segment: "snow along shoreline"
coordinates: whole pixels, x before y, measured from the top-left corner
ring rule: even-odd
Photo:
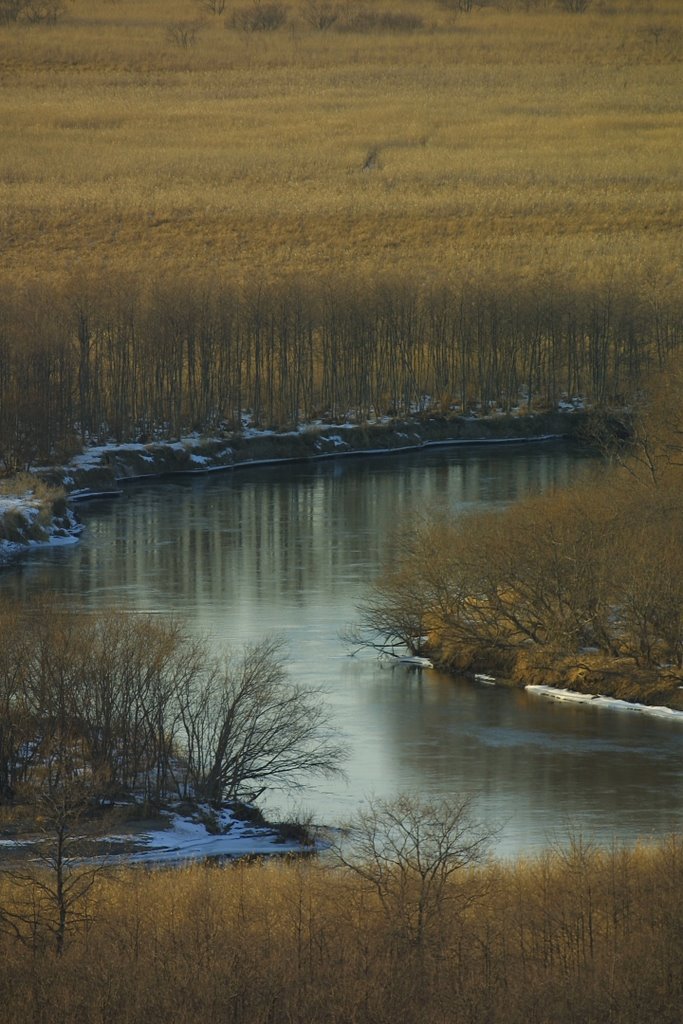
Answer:
[[[485,438],[469,440],[462,439],[427,441],[399,447],[351,449],[340,447],[328,452],[320,452],[305,456],[297,455],[247,459],[214,464],[208,456],[189,454],[190,465],[139,473],[125,473],[115,476],[116,484],[137,483],[147,481],[156,481],[175,476],[201,476],[213,473],[319,461],[333,459],[396,455],[409,453],[437,447],[515,445],[562,441],[566,439],[563,434],[549,434],[530,437]],[[113,457],[119,468],[127,455],[138,455],[147,461],[149,446],[137,445],[121,446],[103,446],[99,449],[90,449],[83,458],[78,455],[70,467],[75,468],[91,465],[89,458],[91,454],[99,454],[104,458]],[[77,489],[69,493],[69,500],[74,501],[121,496],[123,492],[121,487],[99,490]],[[153,447],[177,452],[182,444],[187,450],[190,439],[166,445],[159,444]],[[272,436],[281,439],[289,435],[278,434]]]
[[[536,415],[481,418],[467,417],[435,418],[425,421],[382,421],[358,425],[350,422],[337,424],[307,423],[290,432],[251,428],[246,420],[240,433],[211,437],[191,433],[174,442],[164,440],[118,444],[111,443],[89,447],[63,467],[52,467],[38,471],[45,480],[67,487],[71,501],[120,494],[122,484],[182,475],[203,475],[215,472],[344,458],[412,453],[435,447],[532,444],[573,439],[578,435],[585,418],[581,412],[558,412]]]
[[[67,507],[65,500],[61,497],[55,502],[46,497],[36,495],[31,489],[19,495],[5,496],[0,495],[0,568],[30,550],[47,546],[68,545],[76,543],[84,528],[71,508]]]
[[[587,416],[583,408],[561,407],[557,411],[539,414],[479,416],[438,416],[406,421],[386,419],[359,424],[350,422],[332,424],[319,421],[302,424],[295,430],[283,431],[254,428],[246,415],[241,430],[209,436],[193,432],[173,441],[160,439],[93,444],[61,466],[53,465],[32,468],[31,474],[49,486],[65,490],[69,503],[121,496],[124,483],[160,479],[180,475],[200,475],[231,470],[355,457],[399,455],[455,445],[511,445],[575,439],[580,435]],[[0,559],[3,539],[12,541],[18,548],[4,545],[4,555],[15,554],[28,545],[34,516],[29,507],[36,504],[31,494],[10,496],[14,509],[10,518],[25,517],[25,537],[19,536],[12,522],[12,537],[2,521],[7,509],[0,508]],[[68,529],[65,522],[56,523],[53,535],[77,537],[79,530],[75,521]],[[48,531],[36,539],[49,544]]]
[[[91,446],[72,458],[66,465],[34,468],[31,473],[47,486],[65,492],[70,506],[79,501],[120,496],[126,483],[153,481],[180,475],[202,475],[239,469],[342,458],[410,453],[435,447],[534,444],[576,438],[585,418],[582,410],[561,410],[551,413],[484,417],[435,417],[420,421],[395,421],[387,419],[362,425],[346,422],[338,424],[308,423],[288,432],[252,428],[245,417],[241,432],[209,437],[193,433],[175,441],[111,443]],[[0,498],[0,568],[37,546],[76,543],[83,527],[73,510],[60,499],[49,517],[49,498],[38,499],[30,489],[21,494]]]
[[[232,809],[226,807],[215,815],[215,831],[209,831],[204,823],[172,812],[163,812],[161,816],[169,820],[166,828],[150,829],[136,835],[125,832],[106,836],[104,841],[111,846],[106,858],[109,865],[124,864],[142,864],[153,867],[176,866],[208,861],[233,860],[246,857],[303,856],[318,853],[326,844],[315,838],[308,844],[283,836],[276,826],[255,825],[236,817]],[[133,850],[116,851],[116,845],[130,846],[132,842]]]
[[[180,867],[193,863],[226,862],[246,858],[301,857],[314,855],[328,848],[329,843],[313,834],[308,841],[291,836],[280,825],[255,824],[238,816],[231,807],[225,806],[219,812],[204,808],[204,821],[198,813],[189,816],[173,810],[162,810],[146,829],[124,826],[113,832],[106,831],[101,835],[81,839],[81,852],[72,862],[82,864],[105,864],[110,867],[143,865],[149,868]],[[0,863],[14,863],[26,859],[35,860],[45,842],[45,837],[25,836],[0,839]]]
[[[596,694],[587,694],[576,691],[539,684],[528,684],[523,688],[530,693],[551,700],[591,706],[590,707],[642,713],[683,723],[683,711],[660,705],[648,705]]]

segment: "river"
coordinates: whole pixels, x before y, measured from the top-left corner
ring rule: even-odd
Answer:
[[[578,831],[599,841],[628,841],[662,835],[683,826],[683,724],[632,713],[556,704],[520,691],[497,688],[433,671],[384,666],[369,652],[351,657],[339,634],[356,616],[356,607],[391,549],[393,527],[429,510],[447,508],[457,515],[480,512],[546,489],[568,485],[592,464],[579,449],[548,443],[536,445],[433,449],[426,452],[252,468],[150,484],[127,484],[123,498],[85,503],[78,508],[87,528],[76,546],[35,551],[0,576],[0,589],[22,600],[36,593],[57,592],[69,606],[89,609],[111,607],[137,612],[180,616],[190,630],[204,633],[219,647],[278,633],[287,638],[289,672],[301,683],[325,689],[335,725],[350,750],[346,780],[309,783],[296,797],[271,796],[265,808],[272,813],[310,812],[315,820],[333,824],[349,816],[366,794],[388,796],[403,788],[426,795],[474,794],[477,814],[499,830],[495,848],[501,856],[533,851]]]

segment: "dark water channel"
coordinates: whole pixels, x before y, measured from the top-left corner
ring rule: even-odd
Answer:
[[[36,592],[55,591],[74,607],[108,607],[181,616],[192,630],[209,633],[213,644],[223,645],[278,632],[287,637],[290,671],[300,682],[325,688],[336,725],[350,746],[347,780],[308,786],[292,803],[283,796],[272,797],[271,810],[310,810],[316,819],[334,823],[346,818],[365,794],[388,795],[405,788],[429,794],[476,793],[479,814],[502,828],[497,847],[502,854],[536,849],[574,829],[603,840],[627,840],[664,834],[683,825],[683,724],[629,713],[555,704],[534,696],[444,676],[435,671],[383,667],[372,654],[349,657],[338,632],[356,617],[355,606],[390,549],[392,527],[426,510],[447,507],[457,514],[481,511],[541,490],[566,485],[587,469],[590,460],[578,450],[548,444],[536,446],[440,449],[408,456],[369,457],[306,465],[285,465],[126,487],[123,498],[80,506],[87,528],[79,545],[37,552],[0,576],[0,588],[22,599]]]

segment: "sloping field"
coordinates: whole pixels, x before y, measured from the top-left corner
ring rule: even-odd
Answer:
[[[412,280],[502,275],[523,278],[556,273],[579,284],[629,269],[638,279],[663,286],[677,274],[681,240],[680,103],[682,18],[675,0],[593,2],[583,14],[534,2],[487,5],[463,13],[455,2],[355,0],[342,4],[296,1],[283,9],[284,22],[273,30],[249,31],[250,3],[196,3],[189,0],[73,0],[57,10],[56,24],[27,22],[26,10],[0,29],[0,231],[2,270],[8,283],[36,277],[54,284],[85,271],[96,275],[124,269],[149,276],[188,272],[248,279],[258,276],[394,273]],[[325,30],[315,27],[315,11],[337,13]]]

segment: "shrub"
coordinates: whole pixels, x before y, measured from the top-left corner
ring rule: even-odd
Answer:
[[[362,9],[349,15],[347,19],[337,24],[338,31],[343,31],[363,33],[379,31],[411,32],[424,28],[424,21],[420,16],[406,13]]]
[[[334,23],[338,21],[340,14],[338,7],[327,0],[308,0],[304,7],[302,14],[305,21],[312,27],[318,30],[323,31],[331,27]]]
[[[168,26],[166,34],[168,41],[182,49],[186,49],[195,45],[201,25],[197,22],[188,22],[187,21],[174,23]]]
[[[278,2],[262,3],[258,1],[247,7],[241,8],[234,12],[232,19],[232,26],[241,30],[250,32],[273,31],[284,25],[287,19],[287,8]]]
[[[0,0],[0,24],[9,24],[19,21],[31,24],[43,23],[48,24],[55,24],[64,13],[66,6],[61,0]]]

